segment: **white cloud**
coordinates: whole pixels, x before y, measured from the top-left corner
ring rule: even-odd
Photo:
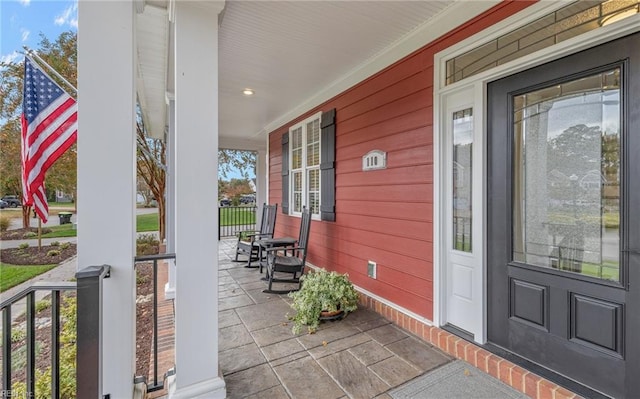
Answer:
[[[11,63],[17,59],[20,55],[17,51],[12,52],[12,53],[0,56],[0,62],[5,63]]]
[[[30,5],[31,0],[18,0],[20,4],[26,7]]]
[[[67,24],[72,27],[77,28],[78,24],[77,15],[77,2],[75,2],[65,9],[62,13],[55,17],[54,21],[55,25],[60,26]]]
[[[27,41],[28,38],[30,34],[30,31],[24,28],[20,28],[22,40],[23,42]]]

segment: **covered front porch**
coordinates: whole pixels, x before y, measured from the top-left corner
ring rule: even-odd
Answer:
[[[545,288],[523,283],[521,304],[539,304],[539,308],[522,307],[513,314],[496,306],[514,300],[512,280],[500,275],[496,287],[487,282],[488,271],[504,269],[504,265],[489,265],[488,248],[507,248],[486,238],[487,208],[505,209],[487,188],[486,155],[487,87],[491,82],[638,32],[639,4],[613,1],[568,3],[495,1],[391,2],[281,2],[137,0],[130,2],[87,2],[79,2],[80,30],[78,44],[79,119],[78,160],[79,267],[108,264],[112,271],[104,286],[99,393],[114,398],[130,397],[134,358],[134,274],[135,122],[139,111],[154,136],[167,142],[167,251],[175,254],[175,266],[170,266],[165,294],[175,299],[175,373],[168,397],[180,398],[264,395],[268,391],[297,397],[298,383],[312,375],[325,381],[337,397],[376,397],[429,369],[394,346],[399,341],[410,343],[411,351],[440,352],[442,362],[459,358],[532,397],[574,397],[573,393],[536,375],[539,371],[576,392],[600,395],[591,378],[576,379],[573,367],[538,366],[531,354],[546,354],[544,344],[523,355],[506,348],[498,321],[534,333],[549,320]],[[218,147],[257,151],[257,203],[279,204],[275,235],[290,236],[296,231],[304,206],[313,209],[308,265],[348,273],[361,294],[362,311],[311,336],[292,336],[285,324],[286,298],[262,295],[257,273],[219,257],[228,244],[214,239],[218,221],[216,176]],[[634,340],[623,340],[625,311],[640,298],[633,295],[632,302],[587,300],[595,314],[586,320],[597,325],[599,311],[614,319],[606,335],[591,334],[591,328],[562,326],[570,318],[557,316],[550,339],[560,336],[567,352],[581,356],[585,350],[609,348],[618,360],[640,353]],[[466,180],[453,171],[451,121],[471,122],[465,138],[474,137],[472,171]],[[475,213],[473,226],[453,230],[451,214],[459,208]],[[628,374],[611,372],[629,384],[616,383],[614,389],[632,389],[638,362],[628,361]],[[356,347],[375,347],[379,362],[368,363]],[[614,288],[617,295],[627,295],[622,280]],[[473,182],[473,191],[457,191],[458,186]],[[490,326],[488,312],[496,308],[496,323]],[[640,74],[634,68],[628,76],[632,85]],[[454,202],[453,193],[463,193],[470,198]],[[369,379],[369,390],[359,391],[362,379]],[[582,365],[604,367],[602,362],[577,362]],[[460,248],[446,241],[461,236]],[[511,229],[505,218],[505,243]],[[506,161],[494,170],[509,171]]]
[[[415,397],[452,398],[471,392],[488,397],[524,398],[528,396],[504,383],[512,374],[505,375],[505,370],[513,373],[513,379],[521,378],[521,388],[540,377],[503,365],[501,376],[484,367],[485,360],[491,357],[489,353],[442,330],[433,329],[433,345],[410,330],[410,325],[401,318],[394,323],[392,311],[386,317],[367,306],[367,301],[363,300],[359,309],[341,321],[323,322],[315,334],[293,334],[287,315],[292,312],[288,295],[267,294],[262,292],[266,285],[257,269],[245,268],[245,262],[234,262],[236,239],[224,239],[219,242],[218,258],[219,270],[219,344],[220,370],[225,382],[227,398],[307,398],[313,395],[324,398],[378,398],[382,399]],[[162,374],[172,367],[172,349],[160,353]],[[169,325],[166,329],[160,329],[160,335],[169,341],[174,329]],[[556,398],[573,398],[573,394],[558,387]],[[451,344],[440,349],[437,342],[447,343],[451,339]],[[465,353],[469,353],[469,363],[459,360],[465,358]],[[166,389],[151,396],[166,393]]]

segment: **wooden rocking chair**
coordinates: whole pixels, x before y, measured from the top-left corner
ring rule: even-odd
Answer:
[[[238,233],[238,239],[235,257],[235,261],[239,261],[238,258],[239,255],[248,255],[248,261],[245,267],[254,268],[252,267],[258,268],[251,263],[258,260],[259,250],[259,246],[255,241],[266,238],[272,238],[274,232],[277,213],[277,204],[273,205],[264,204],[262,214],[260,229],[259,231],[242,231]]]
[[[266,251],[267,265],[266,271],[268,282],[268,288],[262,292],[281,294],[299,290],[300,288],[300,278],[304,272],[306,259],[311,221],[311,211],[305,207],[303,209],[298,240],[295,246],[277,247],[262,249]],[[274,282],[285,283],[298,283],[297,289],[281,290],[273,290],[272,286]],[[280,277],[281,273],[290,274],[291,278],[284,278]]]

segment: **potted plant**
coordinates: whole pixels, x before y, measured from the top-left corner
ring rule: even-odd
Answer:
[[[288,317],[294,324],[292,330],[295,335],[301,331],[303,325],[307,326],[309,333],[315,332],[321,319],[321,312],[329,312],[334,314],[326,318],[336,319],[335,313],[339,314],[340,318],[357,309],[358,293],[348,278],[348,274],[341,274],[333,271],[329,272],[323,268],[303,276],[302,288],[298,291],[288,294],[293,300],[291,307],[296,310],[296,315]]]

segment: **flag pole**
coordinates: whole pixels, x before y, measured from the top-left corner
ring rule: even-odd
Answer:
[[[52,73],[62,81],[70,88],[72,88],[77,98],[77,89],[67,80],[45,61],[34,51],[25,45],[23,47],[27,55],[34,58],[42,64]],[[34,64],[38,65],[37,63]]]
[[[38,248],[39,252],[41,250],[42,232],[42,221],[39,215],[38,216]]]

